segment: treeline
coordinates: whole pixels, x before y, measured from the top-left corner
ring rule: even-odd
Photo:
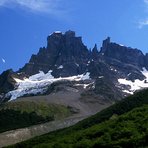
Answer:
[[[0,110],[0,132],[9,131],[7,130],[15,129],[19,128],[26,127],[37,124],[49,121],[54,120],[54,116],[47,116],[45,117],[37,115],[35,112],[27,113],[28,112],[23,112],[10,109],[2,109],[4,110]]]

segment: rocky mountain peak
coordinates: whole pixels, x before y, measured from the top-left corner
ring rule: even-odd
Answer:
[[[8,92],[9,91],[10,91],[14,89],[14,85],[15,83],[12,77],[14,73],[12,69],[9,69],[5,71],[0,75],[0,104],[3,100],[3,98],[4,94]]]
[[[22,68],[16,73],[15,78],[19,77],[19,79],[23,80],[24,76],[29,78],[29,76],[36,75],[40,74],[48,76],[50,71],[50,75],[54,78],[77,76],[88,73],[90,77],[93,81],[94,87],[93,91],[104,97],[108,89],[109,95],[108,93],[106,97],[110,98],[115,99],[119,98],[127,93],[133,93],[137,89],[144,88],[148,86],[147,82],[148,80],[147,76],[148,62],[148,54],[144,55],[141,51],[137,49],[124,46],[110,41],[110,37],[108,37],[103,41],[102,46],[99,53],[96,43],[92,50],[88,50],[88,49],[83,43],[81,37],[77,36],[74,31],[70,30],[64,33],[56,31],[47,37],[47,46],[40,48],[38,53],[32,55],[28,63]],[[5,79],[10,80],[11,77],[3,75],[1,77],[0,83],[3,89],[6,92],[14,88],[9,87],[9,83],[12,87],[16,87],[14,86],[12,81],[9,81],[4,82]],[[136,79],[140,83],[135,82]],[[22,75],[17,75],[18,72]]]
[[[52,73],[56,76],[58,76],[60,70],[60,76],[75,75],[83,72],[84,66],[79,66],[81,65],[85,65],[81,63],[86,63],[88,56],[87,56],[89,52],[87,48],[83,43],[81,37],[76,37],[74,31],[69,30],[63,34],[62,32],[58,31],[55,32],[47,37],[47,47],[40,48],[39,53],[38,51],[37,55],[32,55],[30,60],[23,68],[18,71],[23,72],[24,72],[29,75],[35,74],[39,72],[40,71],[42,71],[46,73],[50,70],[51,70],[55,71]],[[58,69],[59,65],[60,66],[62,65],[63,68]]]
[[[109,37],[105,40],[104,40],[101,48],[100,53],[106,57],[112,58],[120,61],[124,63],[126,63],[134,65],[139,67],[140,68],[144,67],[144,55],[140,50],[122,45],[116,43],[110,42],[110,38]]]
[[[98,57],[99,53],[98,49],[97,48],[97,44],[95,44],[94,48],[92,50],[92,58],[95,59]]]
[[[97,44],[96,43],[93,49],[92,48],[92,53],[99,53],[97,48]]]
[[[104,41],[103,39],[102,48],[101,46],[101,51],[102,53],[105,52],[108,47],[108,46],[110,43],[110,37],[107,37]]]
[[[68,38],[72,37],[75,37],[75,32],[70,30],[65,32],[65,36],[70,37]]]

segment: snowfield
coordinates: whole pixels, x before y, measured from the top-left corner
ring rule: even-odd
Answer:
[[[63,69],[63,65],[61,65],[56,69]]]
[[[121,84],[125,85],[130,86],[130,90],[122,90],[122,91],[127,93],[132,94],[137,90],[143,89],[144,88],[148,88],[148,70],[147,72],[146,68],[142,68],[144,69],[140,72],[146,77],[145,79],[141,81],[142,80],[137,79],[133,82],[129,80],[123,79],[118,79],[118,82]]]
[[[52,71],[51,69],[49,72],[45,74],[45,73],[41,71],[37,74],[33,75],[28,78],[26,78],[23,80],[16,78],[13,79],[16,81],[16,89],[7,93],[6,96],[6,97],[10,97],[10,101],[22,96],[27,95],[31,95],[42,94],[46,92],[49,86],[50,85],[54,82],[67,80],[70,81],[79,81],[83,80],[90,79],[90,73],[88,72],[85,74],[75,76],[67,77],[65,77],[55,78],[51,75]]]

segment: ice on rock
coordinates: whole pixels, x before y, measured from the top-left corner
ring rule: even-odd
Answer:
[[[61,65],[56,69],[63,69],[63,65]]]
[[[60,31],[56,31],[53,33],[57,33],[58,34],[63,32]]]
[[[126,78],[122,79],[123,78],[119,79],[118,78],[118,82],[121,84],[125,85],[130,86],[130,90],[121,90],[124,92],[128,93],[133,94],[133,91],[134,93],[137,89],[138,90],[145,88],[148,88],[148,83],[145,82],[148,82],[148,70],[147,72],[146,68],[143,68],[141,72],[146,78],[143,80],[136,79],[133,83],[131,80],[124,79]],[[128,74],[128,77],[130,74],[132,73]]]
[[[91,79],[90,78],[90,73],[88,72],[84,75],[83,75],[81,80]]]
[[[9,100],[13,100],[19,97],[21,97],[25,95],[31,95],[31,94],[35,95],[40,93],[41,94],[42,94],[47,91],[49,84],[50,86],[53,82],[60,81],[68,80],[71,81],[79,81],[83,80],[90,79],[89,75],[91,74],[88,72],[85,74],[75,76],[58,78],[54,78],[51,73],[52,73],[51,69],[49,72],[45,74],[45,73],[41,71],[37,74],[33,75],[28,78],[26,78],[23,80],[17,79],[19,78],[14,78],[14,79],[17,83],[16,82],[17,89],[14,90],[7,93],[6,96],[12,98]]]

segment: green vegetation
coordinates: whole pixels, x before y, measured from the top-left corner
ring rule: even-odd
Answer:
[[[72,148],[77,148],[102,147],[146,147],[148,144],[148,90],[144,90],[139,92],[132,96],[128,97],[112,106],[104,110],[89,118],[82,121],[75,125],[75,126],[60,130],[41,136],[37,137],[21,143],[15,145],[10,147],[19,147],[23,148],[36,147],[40,147],[40,148],[44,147],[67,148],[65,147]]]
[[[102,124],[95,125],[89,128],[71,132],[67,134],[63,135],[63,132],[61,132],[53,134],[46,135],[20,144],[15,145],[14,147],[19,147],[23,148],[32,147],[38,147],[42,148],[47,147],[68,148],[70,147],[74,148],[91,147],[138,147],[143,146],[143,147],[148,145],[148,105],[147,105],[140,107],[133,110],[125,114],[118,117],[101,123]]]
[[[80,129],[89,127],[96,124],[100,123],[109,119],[114,115],[121,115],[137,107],[139,107],[145,104],[148,104],[148,90],[143,90],[139,92],[138,92],[131,96],[127,97],[124,99],[107,108],[96,114],[82,121],[75,126],[75,129]]]
[[[53,104],[48,104],[44,102],[26,101],[17,101],[15,102],[9,102],[0,107],[0,132],[4,132],[5,131],[19,128],[26,127],[37,124],[42,123],[49,121],[66,117],[70,115],[71,114],[70,110],[66,107],[61,105]]]

